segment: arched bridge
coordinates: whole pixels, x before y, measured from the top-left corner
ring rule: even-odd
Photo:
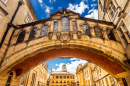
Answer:
[[[52,14],[50,18],[26,24],[16,26],[18,27],[16,28],[12,27],[9,34],[8,35],[7,39],[11,37],[11,40],[9,45],[7,49],[3,50],[5,52],[2,58],[2,64],[0,69],[0,73],[1,77],[3,77],[8,73],[12,71],[16,71],[16,76],[20,76],[26,72],[30,69],[43,62],[52,59],[60,57],[76,57],[87,60],[91,61],[98,65],[104,69],[117,78],[122,77],[126,77],[129,72],[129,67],[126,63],[127,57],[125,56],[125,52],[123,48],[117,33],[113,24],[113,23],[109,22],[80,17],[78,13],[75,13],[69,10],[64,9]],[[11,36],[10,32],[11,33],[12,31],[13,35]]]

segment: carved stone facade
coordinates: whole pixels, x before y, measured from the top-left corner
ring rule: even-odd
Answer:
[[[23,76],[20,81],[20,84],[18,85],[23,86],[46,86],[47,82],[48,67],[49,66],[45,63],[42,63],[44,64],[41,64],[32,69],[23,75]]]
[[[116,80],[116,79],[107,72],[100,67],[95,65],[96,64],[94,64],[90,62],[86,63],[86,64],[82,66],[80,63],[79,67],[78,65],[76,71],[76,76],[77,80],[79,83],[79,85],[84,86],[120,86],[119,82],[118,84]]]

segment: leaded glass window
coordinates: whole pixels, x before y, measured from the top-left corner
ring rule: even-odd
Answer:
[[[69,19],[67,17],[63,17],[61,20],[61,32],[69,32]]]
[[[24,36],[25,38],[26,31],[24,31],[20,33],[16,43],[19,43],[24,41]]]
[[[35,29],[32,29],[29,36],[29,40],[31,40],[35,38],[36,37],[37,29],[38,28],[33,28]]]
[[[95,35],[97,37],[103,38],[102,37],[102,33],[100,28],[98,27],[94,27]]]
[[[107,28],[106,32],[109,39],[112,40],[116,41],[115,35],[114,34],[112,30],[108,29]]]
[[[73,32],[77,32],[76,23],[76,21],[73,21]]]
[[[57,22],[54,22],[54,30],[53,31],[54,33],[57,32]]]
[[[47,35],[48,27],[49,26],[44,26],[41,28],[41,32],[40,36],[44,36]]]
[[[83,27],[83,34],[85,34],[89,36],[91,35],[90,32],[89,26],[85,24],[86,25],[81,26]]]

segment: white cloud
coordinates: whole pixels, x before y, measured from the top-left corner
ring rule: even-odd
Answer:
[[[81,0],[80,4],[74,4],[74,5],[70,3],[68,4],[69,6],[67,9],[74,11],[74,12],[82,14],[85,10],[86,8],[89,9],[88,5],[84,4],[83,0],[82,2]]]
[[[67,71],[70,73],[75,74],[76,72],[77,66],[80,64],[84,65],[87,61],[80,59],[74,58],[70,58],[72,59],[68,59],[72,62],[71,63],[67,63],[66,65],[67,67]],[[55,64],[59,67],[56,69],[51,69],[54,71],[61,71],[62,69],[62,65],[65,63],[61,63],[59,64]],[[74,60],[76,61],[73,61]]]
[[[91,4],[91,7],[97,6],[97,4]]]
[[[38,0],[39,3],[43,3],[43,1],[42,0]]]
[[[98,10],[96,9],[91,9],[91,11],[90,9],[88,13],[91,13],[89,14],[84,17],[89,18],[98,19]]]
[[[58,10],[62,10],[62,7],[58,7]]]
[[[45,5],[46,8],[45,13],[46,11],[46,16],[49,17],[50,16],[50,12],[53,8],[54,7],[50,7]]]

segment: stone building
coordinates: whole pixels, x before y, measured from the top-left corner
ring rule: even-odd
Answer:
[[[50,74],[48,80],[48,84],[46,85],[51,86],[75,86],[75,75],[68,72],[67,71],[67,70],[65,63],[62,67],[62,71],[52,71],[51,69]]]
[[[8,33],[8,31],[11,27],[15,27],[17,25],[24,24],[32,22],[37,21],[37,18],[32,6],[29,0],[0,0],[0,47],[1,47],[3,43],[7,33]],[[6,47],[7,42],[4,46]],[[1,51],[0,53],[2,53]]]
[[[124,49],[125,49],[127,57],[129,61],[130,64],[130,0],[97,0],[98,6],[99,20],[102,20],[106,21],[113,22],[114,25],[120,39],[119,42],[121,42]]]
[[[48,69],[48,65],[46,63],[42,63],[44,64],[41,64],[30,70],[26,73],[24,74],[20,81],[20,85],[18,86],[46,86],[47,82],[47,77]]]
[[[107,72],[100,67],[90,62],[86,63],[86,64],[82,66],[80,63],[78,67],[77,65],[76,74],[77,81],[79,82],[79,85],[84,86],[121,86],[117,83],[116,79]]]

